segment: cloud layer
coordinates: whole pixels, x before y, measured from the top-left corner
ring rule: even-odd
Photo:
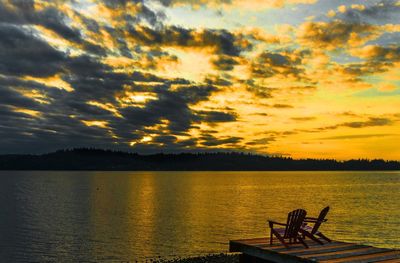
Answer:
[[[400,158],[399,150],[394,151],[390,141],[396,139],[400,133],[398,111],[400,58],[400,24],[393,24],[400,11],[399,1],[369,1],[365,5],[350,1],[344,5],[324,5],[323,0],[263,1],[192,1],[172,0],[148,1],[144,0],[122,1],[13,1],[0,1],[0,131],[1,153],[45,152],[61,148],[82,147],[99,147],[144,152],[167,152],[235,150],[271,154],[291,155],[295,157],[375,157]],[[356,150],[347,154],[340,154],[347,141],[351,141]],[[268,17],[276,15],[276,21],[266,23]],[[369,143],[379,143],[379,147],[368,148]],[[209,16],[209,20],[199,19]]]

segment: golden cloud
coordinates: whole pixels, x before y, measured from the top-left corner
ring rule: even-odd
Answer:
[[[342,48],[360,46],[369,41],[378,38],[382,33],[379,26],[367,24],[348,23],[338,20],[330,22],[317,22],[307,21],[301,25],[297,33],[297,38],[299,43],[307,47],[330,50],[334,50]]]

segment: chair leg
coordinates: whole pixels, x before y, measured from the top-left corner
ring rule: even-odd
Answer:
[[[332,242],[333,241],[321,233],[318,233],[317,235],[324,239],[328,242]]]
[[[272,229],[271,231],[273,232],[273,233],[278,239],[285,247],[286,248],[288,249],[289,247],[282,237],[281,238],[280,234]]]
[[[307,248],[309,248],[309,247],[302,238],[303,237],[298,236],[297,238],[300,242],[301,243]]]
[[[315,236],[308,232],[304,230],[300,230],[302,235],[303,235],[303,240],[305,235],[307,237],[309,238],[315,242],[321,245],[323,245],[323,242],[322,242],[315,237]]]
[[[270,235],[270,244],[272,247],[273,243],[273,235],[272,230],[271,228]]]

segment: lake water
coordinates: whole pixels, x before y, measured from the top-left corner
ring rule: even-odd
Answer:
[[[150,259],[160,257],[173,257],[227,251],[229,239],[268,236],[266,219],[285,220],[288,212],[297,208],[305,208],[310,216],[316,216],[323,207],[330,205],[329,220],[321,229],[328,237],[345,241],[356,242],[383,247],[400,248],[400,172],[48,172],[15,172],[1,171],[0,176],[0,262],[53,261],[130,261]]]

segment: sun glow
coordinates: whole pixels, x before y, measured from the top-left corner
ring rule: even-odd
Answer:
[[[90,105],[95,106],[107,111],[111,112],[117,117],[122,118],[122,115],[121,115],[116,107],[110,103],[103,103],[95,101],[88,101],[87,104]]]
[[[46,78],[41,78],[30,76],[26,76],[23,78],[30,81],[34,81],[45,85],[50,88],[52,88],[52,87],[64,90],[68,92],[70,92],[74,91],[73,87],[67,82],[62,79],[60,75],[56,74],[56,75]]]
[[[32,117],[41,117],[42,115],[42,113],[38,111],[33,110],[24,108],[14,108],[13,111],[18,113],[22,113],[28,115]]]
[[[123,94],[124,95],[117,98],[117,99],[123,107],[133,106],[142,108],[145,107],[145,104],[152,100],[156,100],[158,98],[155,93],[147,92],[139,92],[127,91]]]
[[[153,139],[153,137],[151,136],[143,136],[140,140],[134,141],[132,141],[128,144],[131,146],[135,146],[135,145],[140,143],[144,143],[144,144],[152,141]]]
[[[94,126],[95,127],[104,128],[108,128],[108,123],[107,121],[91,120],[82,120],[80,121],[86,125],[86,126],[90,127]]]

